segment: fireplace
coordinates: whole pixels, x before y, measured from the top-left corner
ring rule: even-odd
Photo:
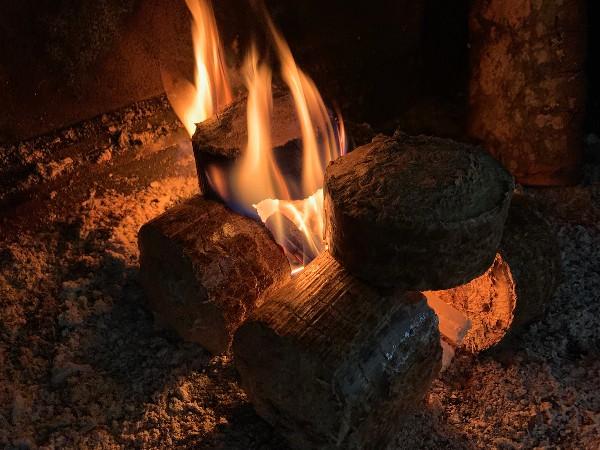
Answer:
[[[296,2],[217,0],[6,2],[0,24],[0,95],[5,113],[0,119],[0,439],[5,448],[500,448],[557,446],[591,449],[597,441],[600,333],[596,324],[600,286],[600,133],[594,60],[597,7],[590,2],[504,1],[378,1],[356,5],[336,0]]]

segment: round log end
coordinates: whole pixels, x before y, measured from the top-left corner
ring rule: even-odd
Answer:
[[[440,301],[453,307],[464,314],[472,325],[463,340],[461,346],[475,353],[509,342],[529,324],[543,315],[547,304],[557,286],[560,269],[560,261],[558,245],[550,227],[536,209],[532,201],[520,194],[513,198],[499,251],[493,264],[483,275],[462,286],[447,290],[423,292],[432,304]],[[444,323],[443,311],[436,310],[440,316],[440,323]]]
[[[388,441],[402,430],[402,415],[419,404],[440,369],[441,353],[437,319],[419,292],[400,292],[384,295],[351,275],[328,253],[324,251],[298,275],[272,294],[236,332],[233,347],[236,365],[244,388],[259,415],[280,430],[294,448],[385,448]]]
[[[214,354],[224,353],[228,350],[234,332],[247,315],[259,304],[264,294],[273,287],[282,284],[290,278],[290,268],[282,249],[275,243],[267,229],[256,221],[236,214],[219,203],[196,197],[171,209],[142,227],[138,236],[140,252],[140,278],[146,292],[149,305],[158,319],[177,331],[184,339],[198,343]]]
[[[393,138],[381,137],[335,161],[327,169],[325,179],[326,240],[332,253],[354,275],[378,286],[425,290],[445,289],[463,284],[481,274],[490,267],[497,251],[515,183],[508,172],[488,154],[474,147],[449,140],[422,136],[414,137],[398,134]]]

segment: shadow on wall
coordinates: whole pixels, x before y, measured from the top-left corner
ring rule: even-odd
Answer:
[[[160,64],[191,74],[193,68],[189,15],[184,0],[10,0],[0,0],[0,102],[4,110],[0,118],[0,144],[26,139],[162,93]],[[402,115],[424,98],[438,97],[453,101],[464,89],[467,64],[466,0],[446,7],[444,0],[377,0],[355,4],[342,0],[310,0],[288,3],[266,0],[266,4],[285,35],[298,61],[315,80],[328,103],[337,102],[345,116],[354,120],[383,124]],[[241,59],[251,36],[261,35],[255,15],[251,13],[253,0],[213,0],[224,45],[231,61]]]

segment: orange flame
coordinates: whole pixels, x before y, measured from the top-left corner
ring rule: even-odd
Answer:
[[[269,16],[266,15],[267,23],[273,38],[281,63],[282,75],[292,94],[300,123],[303,143],[303,188],[306,193],[313,193],[322,186],[325,167],[328,162],[340,156],[344,145],[343,126],[340,127],[340,141],[337,140],[329,113],[315,84],[296,64],[289,47]]]
[[[192,33],[195,63],[193,84],[186,80],[175,80],[168,72],[161,71],[163,80],[170,103],[191,137],[195,132],[196,124],[202,122],[213,115],[219,109],[232,101],[232,97],[224,62],[223,51],[220,40],[212,6],[210,0],[185,0],[192,15]]]
[[[250,49],[242,70],[247,91],[247,146],[228,176],[217,167],[206,167],[206,174],[212,185],[224,200],[247,211],[254,207],[281,246],[285,248],[294,270],[299,270],[323,250],[323,194],[322,189],[325,165],[345,152],[345,138],[341,115],[336,128],[314,82],[298,67],[286,42],[266,12],[268,27],[281,62],[282,76],[291,92],[300,126],[303,149],[301,193],[304,200],[290,200],[291,184],[282,174],[274,157],[271,137],[272,103],[271,70],[260,58],[254,45]],[[184,82],[167,92],[172,106],[192,137],[198,123],[202,122],[231,100],[231,93],[223,60],[223,53],[210,0],[185,0],[192,15],[192,31],[196,64],[194,83]],[[166,88],[173,82],[163,73]]]
[[[304,266],[324,249],[323,234],[323,193],[322,189],[325,168],[328,162],[344,153],[346,139],[341,115],[338,115],[339,126],[336,130],[321,96],[313,81],[297,66],[289,47],[266,12],[265,17],[281,62],[282,77],[290,89],[294,102],[301,130],[303,149],[302,174],[302,192],[306,199],[293,201],[285,200],[287,196],[278,195],[275,199],[264,195],[262,201],[254,205],[261,219],[272,231],[276,240],[286,249],[294,272],[301,270]],[[272,149],[270,143],[261,146],[261,157],[272,162]],[[294,239],[291,235],[295,232],[284,225],[283,217],[287,218],[302,235],[302,239]],[[279,179],[280,175],[276,166],[269,163],[269,167],[278,174],[266,177],[262,174],[261,179]],[[291,255],[290,246],[297,248],[302,257]],[[269,222],[273,216],[276,220]]]
[[[248,140],[246,149],[235,168],[233,174],[233,182],[236,193],[237,200],[248,206],[252,205],[266,198],[289,198],[289,193],[285,181],[277,167],[273,157],[271,139],[272,94],[271,81],[271,70],[264,63],[260,63],[256,48],[252,46],[246,60],[243,68],[245,84],[248,90],[247,107],[247,126]]]

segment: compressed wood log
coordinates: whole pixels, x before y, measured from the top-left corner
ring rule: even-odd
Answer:
[[[328,252],[323,252],[296,277],[271,295],[236,332],[233,345],[236,366],[241,376],[242,384],[259,415],[279,429],[294,448],[341,448],[345,449],[384,448],[387,441],[402,429],[402,415],[418,405],[440,368],[441,352],[437,320],[421,294],[397,292],[384,295],[350,275]]]
[[[197,125],[196,131],[192,139],[194,153],[201,190],[207,197],[219,199],[220,197],[209,175],[212,171],[219,171],[225,174],[229,173],[233,164],[246,148],[248,136],[247,131],[247,96],[242,96],[215,116]],[[274,150],[274,156],[286,179],[290,180],[301,180],[302,147],[299,139],[301,132],[292,96],[286,89],[274,87],[273,92],[273,101],[271,139]]]
[[[282,250],[273,240],[268,230],[254,220],[235,214],[220,203],[197,196],[177,206],[142,226],[139,232],[138,241],[140,252],[140,278],[147,295],[148,304],[157,317],[178,332],[182,338],[198,343],[214,354],[222,353],[228,350],[234,331],[255,306],[261,303],[264,293],[288,280],[290,276],[290,268]]]
[[[476,148],[449,140],[422,136],[414,137],[398,134],[393,138],[381,137],[330,164],[326,171],[324,188],[325,198],[326,241],[332,254],[353,274],[378,286],[396,286],[421,290],[444,289],[460,285],[483,273],[493,262],[500,240],[514,186],[512,178],[491,156]]]
[[[472,5],[469,24],[471,39],[471,63],[469,131],[472,136],[482,141],[487,149],[507,167],[520,183],[532,185],[559,185],[576,183],[579,178],[582,153],[585,88],[586,0],[563,2],[544,0],[534,2],[518,0],[475,0]]]
[[[478,352],[504,342],[510,342],[511,338],[518,335],[528,324],[543,315],[545,308],[557,285],[559,276],[560,260],[557,242],[549,226],[538,212],[529,199],[516,195],[512,203],[498,254],[493,264],[485,274],[464,285],[450,290],[424,292],[430,304],[441,301],[452,306],[465,314],[472,324],[461,345],[471,351]],[[444,318],[440,316],[440,323],[445,322]]]

